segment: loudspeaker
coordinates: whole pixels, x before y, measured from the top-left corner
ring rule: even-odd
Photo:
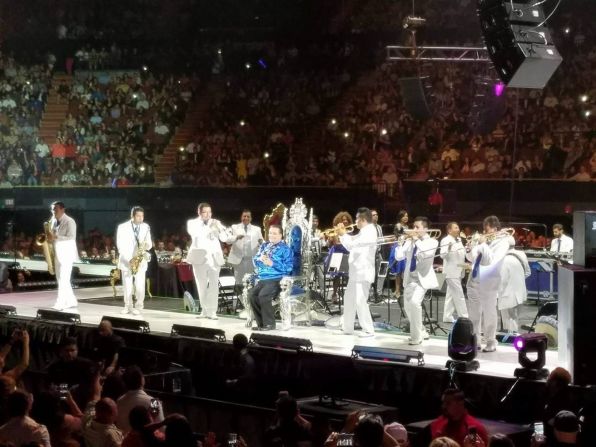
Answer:
[[[573,237],[574,241],[573,254],[573,261],[575,265],[587,267],[592,267],[596,268],[596,211],[575,211],[573,215]]]
[[[410,78],[400,78],[399,81],[403,100],[406,111],[416,119],[421,120],[428,120],[431,116],[431,111],[426,99],[425,84],[429,77],[412,77]]]
[[[593,348],[596,344],[596,333],[593,328],[596,321],[596,269],[587,269],[583,267],[574,265],[561,265],[559,269],[558,277],[559,291],[558,322],[558,359],[560,364],[568,369],[572,376],[573,383],[577,385],[596,385],[596,359]]]
[[[541,6],[537,6],[533,4],[515,3],[505,0],[478,0],[478,12],[481,28],[489,55],[501,80],[511,87],[526,88],[543,88],[554,73],[563,60],[552,42],[550,33],[546,27],[540,26],[545,20],[544,12]]]

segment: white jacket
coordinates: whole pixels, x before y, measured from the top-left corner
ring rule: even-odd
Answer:
[[[465,261],[465,249],[460,237],[457,241],[452,235],[447,235],[441,240],[440,247],[440,255],[443,260],[443,273],[446,279],[460,279],[464,276],[463,265]]]
[[[552,239],[550,251],[555,252],[566,253],[570,253],[573,251],[574,241],[572,238],[564,234],[560,238],[556,238]],[[559,239],[560,241],[560,248],[558,251],[559,245]]]
[[[501,279],[498,296],[498,309],[501,310],[515,307],[520,304],[526,301],[527,297],[527,292],[525,279],[530,276],[531,272],[527,257],[525,253],[511,248],[502,261],[501,274]]]
[[[233,265],[239,265],[244,255],[245,245],[248,245],[248,252],[246,256],[251,258],[256,254],[263,239],[260,227],[250,224],[248,226],[248,232],[246,233],[244,228],[244,224],[240,223],[231,226],[231,233],[225,243],[232,244],[232,246],[228,258],[228,262]],[[235,238],[239,235],[244,235],[244,238],[240,239]]]
[[[131,259],[135,256],[137,249],[137,240],[135,236],[133,224],[131,220],[129,220],[120,224],[117,229],[116,244],[119,253],[118,268],[125,270],[129,270],[130,266],[129,264]],[[152,239],[149,225],[143,222],[139,226],[138,240],[141,245],[145,243],[145,250],[152,248]],[[144,260],[139,267],[139,271],[147,269],[147,260]]]
[[[426,289],[436,289],[439,287],[437,278],[433,267],[435,254],[439,244],[437,240],[425,234],[422,238],[413,243],[412,239],[408,239],[396,250],[395,259],[398,260],[406,259],[406,264],[404,272],[404,285],[415,279],[411,275],[410,269],[413,251],[417,246],[416,257],[416,267],[414,271],[417,275],[421,286]]]
[[[354,236],[346,234],[340,237],[341,244],[349,251],[349,256],[348,260],[349,266],[349,280],[373,282],[375,275],[375,262],[377,246],[377,232],[374,224],[368,224],[361,228],[358,234]]]
[[[57,257],[62,264],[74,262],[79,260],[78,252],[76,242],[76,231],[77,225],[73,218],[64,213],[58,225],[56,219],[52,217],[50,223],[51,227],[55,232],[54,246],[56,259]]]
[[[219,267],[224,264],[224,260],[220,242],[226,242],[228,237],[222,224],[217,219],[211,219],[205,224],[201,218],[199,217],[187,221],[187,231],[192,239],[187,256],[187,262],[194,265],[199,265],[206,264],[213,267]]]
[[[486,242],[475,246],[472,249],[466,256],[468,260],[472,263],[472,270],[470,273],[468,282],[473,281],[478,281],[488,285],[496,290],[499,288],[501,269],[503,259],[511,247],[515,246],[515,241],[512,236],[504,236],[495,239],[490,244]],[[473,278],[473,269],[478,255],[482,255],[479,266],[479,271],[477,277]]]

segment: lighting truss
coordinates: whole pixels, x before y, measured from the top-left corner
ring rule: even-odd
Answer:
[[[410,46],[388,45],[386,48],[387,61],[428,61],[451,62],[490,62],[487,51],[485,47],[468,47],[446,46]]]

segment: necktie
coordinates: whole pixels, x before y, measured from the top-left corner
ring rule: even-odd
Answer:
[[[561,244],[561,238],[559,238],[558,241],[557,248],[557,252],[560,252]]]
[[[412,254],[410,265],[410,272],[414,272],[416,268],[416,258],[417,248],[418,248],[415,244]]]
[[[244,225],[245,235],[248,235],[248,225]]]
[[[480,263],[482,258],[482,254],[480,253],[475,260],[472,272],[472,278],[476,278],[478,276]]]

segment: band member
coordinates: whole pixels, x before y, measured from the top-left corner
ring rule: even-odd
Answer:
[[[149,250],[153,247],[149,224],[144,223],[144,209],[139,206],[134,206],[131,210],[131,219],[119,225],[117,229],[116,243],[119,254],[118,267],[121,271],[124,294],[124,307],[121,313],[125,314],[131,313],[138,316],[144,307],[144,303],[146,280],[146,274],[150,257]],[[133,290],[136,302],[133,309],[133,300],[132,300]]]
[[[530,276],[531,272],[527,257],[523,251],[517,250],[511,247],[503,260],[501,270],[501,277],[498,298],[498,308],[500,312],[505,331],[512,333],[518,333],[519,306],[527,300],[526,278]]]
[[[312,230],[311,228],[313,238],[318,239],[322,238],[321,237],[320,221],[318,216],[313,214],[312,219]]]
[[[383,256],[382,249],[385,245],[377,245],[377,248],[375,262],[375,276],[373,284],[373,289],[375,301],[376,302],[378,301],[379,293],[378,275],[380,264],[383,260]],[[371,209],[372,222],[371,223],[374,227],[378,238],[383,238],[383,231],[382,226],[378,224],[379,219],[379,215],[377,209]],[[382,283],[381,288],[382,290]]]
[[[332,236],[327,239],[327,243],[329,248],[327,255],[324,262],[326,272],[328,272],[331,260],[335,253],[340,253],[344,255],[350,254],[349,252],[337,236]],[[336,271],[328,273],[332,279],[332,301],[335,305],[339,303],[339,295],[338,293],[342,279],[348,272]],[[340,223],[345,227],[353,224],[353,220],[349,213],[342,211],[333,218],[333,227],[337,227]]]
[[[406,260],[397,261],[395,258],[395,252],[398,247],[398,243],[392,245],[389,257],[389,270],[395,277],[395,296],[398,297],[402,294],[403,284],[403,273],[405,269]],[[407,211],[402,209],[399,212],[397,216],[397,222],[394,228],[394,235],[398,238],[405,233],[403,232],[408,229],[408,223],[409,217]]]
[[[574,242],[572,238],[564,234],[564,228],[562,224],[557,223],[552,226],[553,236],[550,251],[558,253],[571,253],[573,250],[573,246]]]
[[[446,296],[444,305],[443,322],[450,323],[454,322],[453,312],[456,311],[459,317],[468,317],[468,315],[462,283],[464,272],[463,266],[465,262],[465,248],[461,241],[459,225],[455,222],[449,222],[446,227],[447,235],[442,240],[440,246],[440,255],[443,260],[443,272],[446,284]]]
[[[216,312],[218,304],[219,284],[219,273],[224,260],[220,242],[225,242],[228,237],[222,224],[217,220],[212,218],[212,210],[210,204],[201,202],[198,206],[198,217],[187,221],[187,231],[191,238],[191,245],[188,252],[187,260],[193,267],[193,272],[199,296],[202,311],[200,317],[217,320]]]
[[[372,224],[372,212],[367,208],[363,207],[358,209],[356,217],[356,223],[359,233],[354,236],[347,234],[343,223],[338,223],[338,232],[341,243],[349,252],[349,278],[344,299],[344,312],[342,316],[342,334],[352,334],[354,329],[354,320],[356,314],[363,332],[360,336],[365,337],[374,337],[374,326],[370,310],[367,303],[371,284],[374,280],[375,274],[375,259],[377,247],[377,234],[375,228]]]
[[[251,224],[252,218],[251,210],[244,209],[241,215],[241,223],[230,226],[232,233],[226,242],[232,245],[228,258],[229,264],[233,265],[236,285],[241,285],[245,274],[254,272],[253,257],[257,252],[260,245],[263,241],[260,227]]]
[[[404,272],[404,309],[410,322],[410,345],[417,345],[422,343],[423,339],[428,339],[429,335],[424,327],[422,317],[422,301],[428,289],[438,289],[438,283],[433,266],[433,262],[438,245],[438,241],[427,234],[429,223],[428,219],[423,216],[415,217],[412,235],[398,248],[395,256],[397,260],[406,259],[406,264]]]
[[[254,264],[256,268],[258,280],[256,284],[249,292],[249,298],[255,319],[257,323],[257,330],[267,331],[275,329],[275,320],[272,300],[280,294],[280,280],[285,276],[291,274],[293,266],[293,256],[290,247],[282,240],[283,234],[282,227],[274,224],[269,226],[268,235],[268,242],[262,244],[254,258]]]
[[[483,222],[484,234],[479,237],[476,243],[465,256],[472,262],[472,270],[469,276],[467,287],[469,316],[473,324],[477,339],[481,331],[481,320],[484,324],[484,335],[487,345],[483,348],[483,352],[494,352],[496,348],[497,310],[497,299],[501,278],[500,272],[503,260],[509,249],[515,242],[512,237],[506,234],[501,235],[497,234],[501,228],[500,220],[494,215],[485,218]]]
[[[51,204],[52,218],[50,222],[51,231],[48,235],[48,242],[52,242],[54,246],[55,260],[55,270],[58,287],[58,296],[53,308],[57,310],[62,310],[77,307],[78,303],[73,291],[71,283],[71,278],[73,263],[78,259],[78,255],[76,243],[76,222],[69,216],[65,212],[65,206],[63,202],[57,201]]]

